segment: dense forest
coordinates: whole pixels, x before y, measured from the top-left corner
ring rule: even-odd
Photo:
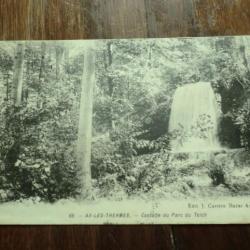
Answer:
[[[214,38],[149,39],[92,41],[24,42],[0,42],[0,202],[29,200],[54,202],[61,199],[76,198],[107,198],[122,199],[130,197],[143,197],[174,198],[219,195],[250,195],[250,158],[248,152],[250,148],[250,37],[218,37]],[[172,154],[171,141],[175,136],[184,136],[178,131],[169,133],[169,123],[174,93],[181,86],[198,82],[210,82],[216,97],[220,112],[218,135],[223,150],[209,154],[200,152],[199,157],[194,157],[187,153]],[[207,117],[202,117],[200,124],[202,132],[209,128]]]

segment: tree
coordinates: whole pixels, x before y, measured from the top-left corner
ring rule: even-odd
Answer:
[[[45,63],[46,46],[46,45],[45,41],[44,43],[43,41],[41,44],[41,57],[40,64],[39,79],[40,84],[43,77],[44,77]]]
[[[22,98],[23,81],[23,77],[24,59],[24,53],[23,44],[18,44],[17,47],[17,51],[15,59],[15,64],[13,84],[14,90],[13,92],[14,96],[14,105],[17,107],[21,106]]]
[[[76,154],[77,160],[77,165],[80,170],[81,168],[82,176],[82,196],[83,198],[87,197],[90,193],[91,189],[91,169],[90,165],[91,157],[91,151],[92,129],[92,124],[93,102],[93,91],[95,79],[95,53],[92,46],[90,43],[86,43],[85,53],[84,58],[84,67],[82,81],[82,86],[80,106],[80,113],[78,129],[77,156]]]
[[[14,72],[13,81],[12,92],[14,108],[13,111],[12,116],[16,118],[12,120],[13,134],[13,143],[9,149],[5,157],[5,167],[6,167],[12,170],[12,169],[18,158],[20,150],[20,146],[21,142],[20,143],[21,129],[21,123],[19,110],[20,110],[22,103],[23,80],[24,56],[24,48],[23,44],[18,44],[16,50],[16,54],[14,62]]]
[[[112,100],[113,102],[114,86],[113,79],[109,74],[108,77],[108,91],[110,99],[110,122],[109,126],[110,130],[113,130],[114,126],[113,111],[113,105]],[[105,67],[107,71],[110,67],[111,67],[113,62],[112,57],[112,44],[113,43],[109,42],[107,44],[107,52],[106,67]]]
[[[56,79],[59,80],[61,79],[61,74],[60,76],[61,72],[62,63],[64,52],[64,47],[60,45],[57,45],[56,48]]]

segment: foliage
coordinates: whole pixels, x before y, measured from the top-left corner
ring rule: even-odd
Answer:
[[[76,63],[73,59],[68,62],[55,62],[53,54],[56,48],[48,44],[44,51],[45,55],[41,56],[43,45],[37,44],[31,45],[27,45],[25,52],[25,57],[24,62],[25,68],[23,76],[24,80],[22,106],[17,108],[13,104],[12,94],[9,92],[9,98],[4,100],[0,113],[2,118],[1,127],[1,161],[3,165],[2,171],[2,175],[6,177],[2,184],[5,191],[7,200],[34,197],[38,197],[43,200],[54,201],[61,198],[73,197],[78,194],[79,186],[78,177],[80,172],[76,168],[73,150],[75,141],[77,136],[77,125],[78,114],[77,114],[79,95],[79,82],[82,76],[75,71],[72,79],[69,75],[67,68],[69,62],[72,66]],[[61,70],[61,74],[65,77],[59,79],[55,71],[55,63],[60,64]]]
[[[212,180],[212,184],[215,186],[217,186],[221,184],[225,184],[225,173],[226,175],[225,170],[221,165],[215,165],[217,164],[213,165],[211,169],[209,171],[209,176]]]
[[[249,150],[250,148],[250,115],[249,102],[249,98],[244,105],[243,105],[241,109],[239,109],[238,114],[236,118],[236,124],[240,126],[240,131],[241,129],[242,136],[241,141],[242,139],[242,145]]]

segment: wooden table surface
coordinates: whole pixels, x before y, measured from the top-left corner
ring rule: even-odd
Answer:
[[[30,39],[74,39],[152,37],[231,35],[241,35],[250,34],[250,0],[0,0],[0,40]],[[221,226],[217,225],[205,226],[147,226],[139,225],[137,226],[0,226],[0,249],[6,250],[11,249],[15,250],[64,249],[116,249],[148,249],[152,250],[165,249],[185,249],[198,250],[207,249],[216,250],[225,249],[229,250],[250,249],[250,225],[231,225]]]

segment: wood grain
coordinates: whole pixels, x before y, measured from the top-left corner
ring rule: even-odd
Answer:
[[[249,0],[138,0],[30,0],[0,0],[0,27],[1,31],[0,40],[27,39],[79,39],[102,38],[161,37],[184,36],[232,35],[237,35],[250,34],[249,24],[250,18]]]
[[[85,13],[87,18],[86,17],[87,38],[130,38],[147,37],[147,27],[145,11],[145,7],[144,0],[101,0],[87,0],[86,3]]]
[[[44,249],[48,250],[57,249],[61,250],[66,249],[72,250],[77,249],[102,249],[119,250],[142,249],[149,250],[172,249],[172,241],[170,237],[171,233],[168,227],[162,226],[0,226],[0,249],[9,249],[14,250],[18,249],[23,250],[37,250]]]
[[[245,0],[0,0],[0,40],[47,39],[82,39],[158,37],[189,36],[232,35],[239,35],[250,34],[250,0]],[[228,249],[250,249],[250,226],[152,226],[141,226],[0,226],[0,249],[6,250],[11,249],[15,250],[22,249],[34,250],[45,249],[111,249],[155,249],[171,249],[175,250],[190,249],[194,250],[208,249],[215,250]]]
[[[0,38],[2,40],[17,40],[30,39],[34,40],[43,39],[82,39],[86,38],[85,26],[84,19],[85,21],[84,1],[68,0],[0,0],[0,27],[1,31]]]
[[[216,225],[212,226],[206,226],[182,226],[174,227],[174,233],[176,240],[176,249],[182,250],[184,249],[201,250],[199,249],[219,250],[228,249],[226,250],[245,249],[250,249],[250,243],[249,239],[250,233],[250,227],[248,226],[224,225],[220,226]]]

